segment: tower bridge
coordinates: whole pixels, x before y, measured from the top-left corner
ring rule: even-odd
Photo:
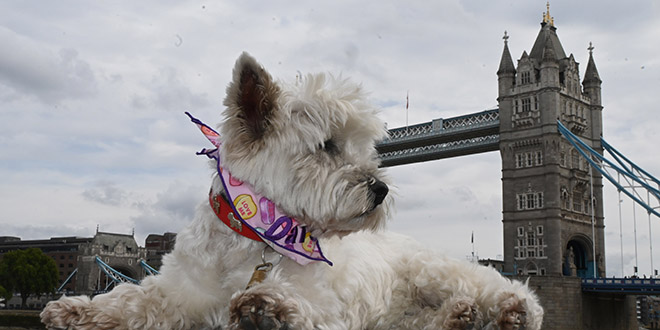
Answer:
[[[498,108],[389,130],[389,137],[376,146],[384,166],[393,166],[499,150],[502,162],[503,221],[504,227],[504,272],[520,275],[547,275],[593,277],[605,276],[602,177],[600,173],[590,174],[588,165],[576,149],[563,137],[557,126],[558,119],[589,147],[602,155],[603,149],[600,140],[602,132],[601,82],[593,57],[593,47],[589,46],[589,57],[583,81],[580,82],[579,64],[572,53],[567,56],[558,38],[554,24],[544,17],[540,31],[529,53],[524,51],[515,67],[508,46],[508,36],[505,31],[503,50],[498,71]]]
[[[502,216],[504,243],[504,272],[529,283],[538,293],[546,312],[543,329],[637,329],[634,295],[655,295],[660,293],[660,282],[654,279],[605,279],[605,256],[602,171],[590,171],[595,161],[584,159],[585,153],[575,144],[576,140],[596,155],[603,156],[601,81],[593,56],[594,47],[589,43],[587,65],[581,82],[579,64],[572,53],[566,56],[548,9],[543,18],[540,30],[530,52],[524,51],[515,66],[508,45],[509,35],[504,34],[504,45],[498,70],[498,108],[450,118],[439,118],[420,124],[390,129],[388,138],[376,145],[383,167],[401,165],[493,151],[500,151],[502,174]],[[573,136],[570,142],[566,134]]]

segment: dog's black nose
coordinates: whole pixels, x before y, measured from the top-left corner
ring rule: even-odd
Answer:
[[[374,197],[374,206],[381,204],[388,193],[389,189],[387,185],[383,182],[379,180],[375,179],[373,183],[370,183],[369,188]]]

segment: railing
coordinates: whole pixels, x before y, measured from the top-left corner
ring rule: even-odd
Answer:
[[[582,291],[617,293],[628,294],[647,295],[660,294],[660,279],[647,278],[591,278],[587,279],[582,279]]]
[[[440,118],[428,122],[405,127],[390,129],[388,137],[376,145],[381,162],[384,167],[458,156],[495,150],[499,149],[499,109],[492,109],[476,113],[444,119]]]
[[[429,122],[404,127],[394,128],[389,130],[389,137],[385,139],[382,143],[394,142],[423,137],[436,134],[469,130],[485,126],[495,125],[499,125],[499,109],[493,109],[477,113],[465,115],[444,119],[440,118]]]
[[[448,152],[462,149],[487,145],[495,144],[499,142],[499,134],[495,134],[493,135],[483,136],[464,140],[452,141],[444,143],[432,145],[427,145],[410,149],[406,149],[389,152],[381,153],[379,158],[384,162],[401,157],[414,155],[418,156],[434,154],[441,151],[444,152]]]

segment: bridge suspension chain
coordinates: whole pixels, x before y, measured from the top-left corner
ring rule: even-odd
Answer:
[[[97,264],[100,268],[105,274],[109,278],[116,284],[128,282],[136,284],[139,284],[139,281],[127,276],[116,270],[111,267],[101,260],[101,258],[97,256],[95,260]]]
[[[148,275],[156,275],[160,274],[158,271],[149,265],[143,260],[141,260],[140,259],[139,264],[145,271]]]
[[[73,277],[78,271],[78,268],[75,268],[69,275],[56,291],[58,293],[62,291],[65,285],[69,283]]]
[[[121,273],[110,266],[104,262],[103,262],[101,258],[97,256],[95,260],[98,266],[111,281],[106,288],[106,291],[111,284],[116,284],[128,282],[136,284],[141,282]],[[158,271],[149,265],[143,260],[139,260],[139,264],[145,271],[148,276],[161,274]],[[61,288],[65,285],[77,270],[77,268],[62,285]],[[58,291],[62,290],[60,288]]]
[[[598,171],[620,191],[624,193],[639,205],[643,207],[648,213],[660,218],[659,206],[651,206],[651,201],[650,196],[655,197],[654,202],[660,206],[660,190],[650,185],[655,183],[660,188],[660,182],[654,177],[626,158],[609,144],[601,137],[601,142],[605,150],[617,161],[618,165],[607,159],[602,155],[590,147],[558,121],[558,130],[580,154],[586,159],[590,166]],[[614,171],[626,180],[626,186],[622,185],[609,171]],[[643,197],[638,190],[647,191],[647,202],[645,202]]]

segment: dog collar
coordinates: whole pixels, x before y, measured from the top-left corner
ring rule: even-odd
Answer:
[[[269,199],[255,192],[249,184],[240,181],[231,176],[228,170],[221,166],[219,151],[221,144],[219,133],[186,112],[190,119],[216,148],[212,149],[203,149],[196,154],[206,156],[216,161],[218,175],[223,185],[224,191],[229,202],[225,201],[223,197],[212,190],[210,194],[210,203],[216,214],[221,220],[236,232],[251,239],[263,241],[279,253],[288,257],[302,265],[315,261],[322,261],[333,265],[323,254],[318,240],[309,233],[306,226],[302,225],[295,219],[286,215]],[[227,205],[231,211],[227,210]]]
[[[243,236],[256,241],[263,242],[260,236],[253,230],[249,227],[243,225],[243,223],[234,216],[234,211],[224,197],[220,194],[216,194],[211,190],[209,194],[209,199],[211,207],[218,218],[226,225],[239,234]]]

